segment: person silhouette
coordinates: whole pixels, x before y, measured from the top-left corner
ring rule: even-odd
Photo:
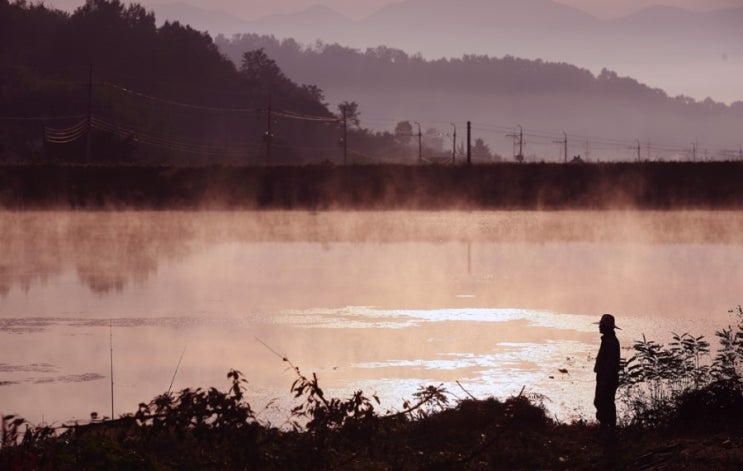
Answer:
[[[615,318],[610,314],[603,314],[598,324],[601,335],[601,343],[594,367],[596,375],[596,385],[594,403],[596,410],[596,417],[599,422],[602,433],[612,435],[616,426],[616,415],[615,396],[618,383],[620,364],[620,345],[614,330],[620,328],[615,325]]]

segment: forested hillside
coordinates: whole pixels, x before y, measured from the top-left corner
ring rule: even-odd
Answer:
[[[296,85],[263,51],[244,51],[236,65],[221,54],[208,35],[178,23],[165,23],[157,28],[154,15],[135,3],[127,6],[118,0],[89,0],[71,15],[39,4],[0,1],[0,160],[23,162],[57,160],[95,163],[114,162],[235,163],[294,162],[320,160],[338,155],[339,121],[323,102],[322,90],[312,85]]]
[[[511,154],[512,140],[506,134],[513,134],[518,123],[524,128],[528,144],[526,154],[536,160],[563,160],[564,152],[559,144],[566,132],[569,143],[569,157],[579,154],[592,160],[636,160],[639,144],[642,160],[694,160],[693,142],[699,159],[707,149],[707,159],[740,158],[740,130],[743,125],[743,101],[728,106],[711,100],[697,101],[685,96],[670,97],[667,93],[606,69],[597,75],[574,65],[504,56],[500,58],[476,55],[430,60],[387,46],[359,50],[336,44],[317,43],[305,45],[294,40],[254,34],[242,34],[228,39],[219,35],[214,41],[231,59],[237,60],[240,50],[263,48],[293,80],[313,82],[323,89],[331,102],[351,96],[361,107],[362,123],[379,129],[392,128],[401,117],[436,127],[442,133],[452,129],[445,123],[471,121],[475,124],[475,136],[483,139],[506,157]],[[375,122],[363,121],[364,115],[376,118]]]
[[[352,83],[359,87],[374,90],[395,90],[401,88],[453,91],[515,93],[577,92],[601,94],[621,94],[634,99],[665,101],[670,98],[662,90],[651,88],[630,77],[621,77],[615,72],[605,70],[597,77],[588,70],[570,64],[523,59],[510,56],[500,58],[481,55],[467,55],[457,58],[424,59],[420,54],[411,55],[394,47],[382,46],[361,50],[336,44],[319,43],[304,45],[293,39],[279,40],[273,36],[253,34],[243,34],[228,38],[219,35],[215,40],[218,47],[234,60],[239,60],[243,50],[262,48],[292,76],[320,79],[329,87]],[[709,106],[684,97],[679,97],[678,101],[685,105]],[[743,101],[733,107],[743,116]],[[724,105],[717,104],[717,108],[724,109]]]
[[[743,101],[728,106],[709,100],[700,102],[681,96],[672,99],[664,92],[606,69],[596,77],[589,71],[569,64],[515,58],[468,55],[457,58],[427,60],[384,45],[362,51],[335,44],[303,45],[294,40],[251,34],[213,40],[209,35],[176,22],[158,25],[154,14],[135,4],[126,6],[119,0],[89,0],[72,14],[21,1],[0,1],[0,162],[55,162],[199,164],[273,164],[319,162],[390,162],[451,161],[455,144],[457,158],[464,158],[464,124],[472,121],[472,161],[496,162],[517,155],[515,133],[522,130],[525,161],[564,161],[578,155],[585,161],[638,160],[725,160],[742,158],[740,130],[743,125]]]
[[[179,3],[163,13],[173,19],[187,19],[190,23],[213,33],[222,32],[226,35],[249,33],[272,35],[282,39],[289,38],[311,45],[317,40],[366,50],[382,44],[403,50],[409,54],[420,53],[427,59],[460,57],[465,54],[487,55],[491,57],[510,56],[574,64],[590,70],[597,76],[604,67],[663,89],[673,96],[684,94],[703,101],[707,97],[730,104],[742,98],[738,78],[743,72],[743,63],[739,60],[743,52],[743,7],[715,10],[723,6],[707,4],[692,11],[670,6],[651,7],[620,18],[600,19],[576,8],[575,2],[547,0],[400,0],[389,2],[367,17],[350,19],[326,7],[316,6],[290,14],[273,15],[242,23],[215,18],[214,13]],[[654,1],[658,5],[672,2]]]

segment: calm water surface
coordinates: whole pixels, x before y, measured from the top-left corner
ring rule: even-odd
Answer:
[[[357,389],[379,394],[384,409],[396,410],[420,385],[441,384],[459,398],[467,395],[456,381],[477,397],[530,393],[544,395],[547,408],[560,419],[592,416],[592,360],[600,341],[594,321],[605,311],[616,315],[624,352],[644,334],[665,344],[673,331],[708,335],[733,320],[727,310],[743,302],[743,215],[735,212],[673,212],[123,212],[0,212],[0,414],[17,413],[36,423],[88,418],[91,412],[111,415],[110,360],[113,346],[114,414],[136,411],[137,404],[167,390],[182,353],[183,357],[172,388],[215,386],[226,389],[228,369],[240,369],[249,381],[249,399],[264,419],[280,426],[288,417],[292,372],[264,343],[308,373],[317,372],[321,385],[332,394],[345,395]]]

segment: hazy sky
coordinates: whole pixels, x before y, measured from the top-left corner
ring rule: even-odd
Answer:
[[[352,18],[357,18],[365,16],[386,4],[399,2],[399,0],[237,0],[178,0],[206,9],[215,9],[222,10],[244,19],[252,19],[271,14],[298,11],[316,4],[326,5]],[[561,3],[571,5],[582,9],[599,17],[620,16],[651,5],[660,4],[677,6],[695,10],[706,10],[729,7],[743,7],[743,0],[584,0],[555,0]],[[71,10],[84,3],[84,0],[44,0],[45,4],[65,9]],[[141,0],[137,3],[144,5],[170,3],[176,3],[176,0]]]
[[[681,94],[702,100],[709,96],[719,101],[730,103],[741,99],[739,85],[732,77],[737,74],[740,66],[740,56],[734,56],[730,62],[725,51],[721,50],[720,54],[716,55],[715,70],[710,72],[710,62],[696,68],[683,63],[669,65],[657,64],[650,68],[641,61],[633,64],[608,64],[604,62],[596,65],[573,60],[574,65],[591,68],[597,74],[601,67],[608,67],[624,75],[629,75],[648,85],[661,88],[672,96]],[[361,19],[389,4],[399,3],[404,0],[138,0],[145,7],[164,4],[185,3],[205,10],[222,11],[244,20],[254,20],[268,15],[300,12],[314,5],[325,5],[353,19]],[[743,8],[743,0],[553,0],[585,11],[599,18],[612,18],[621,17],[654,5],[674,6],[696,11],[704,11],[736,7]],[[85,0],[39,0],[51,6],[71,11],[83,4]],[[544,51],[540,57],[550,59],[550,51]],[[401,44],[388,44],[393,47],[406,48]],[[449,0],[456,5],[462,0]],[[420,52],[413,47],[407,52]],[[133,3],[128,0],[121,0],[126,3]],[[377,40],[383,42],[384,38]]]

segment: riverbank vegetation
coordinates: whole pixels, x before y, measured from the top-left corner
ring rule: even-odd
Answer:
[[[319,86],[294,82],[261,48],[245,49],[237,66],[220,53],[209,34],[171,20],[159,25],[153,12],[136,3],[128,4],[119,0],[87,0],[71,14],[40,3],[0,0],[0,139],[0,163],[64,163],[160,165],[307,164],[325,162],[417,162],[412,130],[396,134],[360,128],[358,106],[351,96],[332,109]],[[427,157],[451,156],[448,150],[427,150]]]
[[[317,86],[293,83],[263,51],[246,51],[240,66],[235,66],[218,51],[209,35],[177,22],[166,22],[158,27],[154,14],[138,4],[127,5],[119,0],[88,0],[71,14],[32,2],[0,0],[0,106],[3,110],[0,129],[0,161],[19,162],[155,163],[189,165],[200,163],[262,162],[265,139],[272,140],[272,162],[300,162],[298,147],[310,149],[300,153],[305,161],[323,160],[329,146],[338,153],[339,120],[324,103],[323,93]]]
[[[470,157],[479,164],[510,160],[517,129],[494,124],[519,122],[519,153],[513,152],[514,160],[536,162],[543,160],[575,161],[640,160],[697,160],[697,142],[691,145],[685,136],[696,135],[705,143],[705,160],[741,159],[743,151],[736,140],[743,103],[727,106],[708,99],[701,103],[684,96],[674,98],[607,69],[597,76],[575,66],[507,57],[465,56],[459,59],[427,61],[384,45],[361,52],[337,44],[302,47],[297,42],[247,34],[213,41],[209,34],[174,21],[162,21],[140,4],[111,0],[87,0],[71,13],[25,0],[0,0],[0,163],[69,163],[145,165],[289,165],[334,163],[445,163],[466,159],[464,121],[475,124]],[[516,119],[515,108],[528,113]],[[371,113],[358,103],[373,104]],[[325,98],[324,82],[333,104]],[[431,109],[431,96],[438,105]]]
[[[521,394],[504,400],[470,398],[453,403],[451,394],[441,385],[422,387],[397,410],[380,413],[377,398],[358,391],[345,400],[326,396],[315,374],[305,375],[287,359],[283,359],[297,374],[290,391],[298,402],[283,425],[263,421],[244,397],[249,385],[240,371],[228,372],[229,388],[185,389],[177,393],[165,393],[116,420],[93,420],[88,424],[67,426],[62,433],[48,426],[33,426],[14,416],[3,417],[3,447],[0,451],[1,469],[68,469],[91,468],[120,469],[487,469],[589,469],[613,466],[622,469],[739,469],[743,461],[743,383],[743,307],[735,311],[738,322],[717,332],[719,347],[713,359],[706,339],[685,334],[675,335],[667,347],[644,338],[633,345],[634,355],[624,362],[620,399],[625,412],[614,440],[600,436],[594,422],[581,419],[568,424],[552,420],[536,398]]]
[[[628,209],[734,209],[743,207],[743,193],[739,191],[743,162],[667,163],[647,163],[559,164],[499,164],[464,166],[414,166],[389,164],[353,166],[320,165],[302,166],[192,166],[0,165],[0,207],[19,209],[273,209],[323,210],[328,209]]]

